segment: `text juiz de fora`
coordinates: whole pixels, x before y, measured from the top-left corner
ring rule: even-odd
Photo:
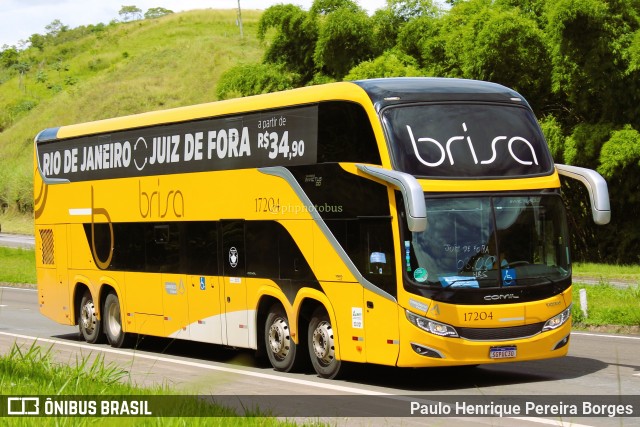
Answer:
[[[146,163],[152,165],[185,162],[201,160],[221,159],[237,157],[251,156],[251,147],[248,127],[239,130],[234,128],[184,134],[184,136],[178,135],[152,137],[150,144],[141,136],[134,144],[129,141],[119,142],[112,142],[88,146],[66,149],[62,152],[56,151],[43,154],[42,170],[46,176],[70,173],[109,169],[128,168],[134,163],[138,169],[142,169]],[[145,160],[135,160],[143,156]]]
[[[440,416],[452,415],[457,416],[493,416],[498,417],[523,415],[530,416],[574,415],[579,416],[601,416],[614,417],[634,414],[633,405],[611,404],[598,404],[586,401],[580,404],[559,402],[552,404],[544,404],[528,401],[521,404],[496,403],[492,401],[487,404],[473,404],[463,401],[453,403],[437,402],[429,404],[413,401],[410,404],[410,415],[415,416],[423,416],[427,415]]]

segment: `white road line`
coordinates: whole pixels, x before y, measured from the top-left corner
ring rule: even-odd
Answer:
[[[18,338],[33,340],[40,342],[62,345],[95,351],[120,355],[131,356],[134,358],[146,359],[158,362],[165,362],[211,370],[225,372],[271,380],[284,382],[336,391],[356,394],[360,395],[387,396],[392,399],[406,400],[413,399],[406,396],[400,396],[389,393],[379,392],[364,389],[297,379],[251,371],[211,365],[203,363],[180,360],[159,356],[137,353],[109,348],[98,347],[93,345],[66,342],[64,341],[4,332],[0,332],[0,335]],[[593,427],[586,425],[573,423],[569,423],[561,421],[534,417],[505,417],[505,418],[561,427]],[[425,394],[421,400],[430,401],[430,396]],[[462,418],[454,417],[454,419],[469,420],[466,418]]]
[[[0,335],[33,340],[40,342],[69,346],[88,350],[127,356],[159,362],[173,363],[188,366],[255,377],[274,381],[278,381],[342,392],[365,395],[393,396],[393,394],[366,390],[358,388],[348,387],[335,384],[330,384],[297,379],[251,371],[218,366],[195,362],[173,359],[166,357],[144,354],[122,350],[101,347],[85,344],[65,342],[64,341],[10,333],[0,331]]]
[[[37,289],[26,288],[10,287],[4,286],[0,286],[0,290],[6,289],[7,290],[27,291],[32,292],[37,292]]]
[[[593,427],[589,425],[587,425],[574,423],[555,420],[551,420],[542,418],[524,417],[508,417],[511,419],[533,422],[543,424],[556,426],[563,427]]]
[[[619,335],[605,334],[601,334],[582,332],[571,332],[571,335],[589,336],[596,337],[614,338],[627,339],[636,340],[640,340],[640,336]]]

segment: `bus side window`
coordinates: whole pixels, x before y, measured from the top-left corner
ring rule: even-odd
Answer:
[[[278,267],[278,258],[277,245],[276,224],[272,221],[247,221],[245,224],[245,233],[247,246],[246,251],[247,256],[246,267],[248,277],[273,278],[278,278],[279,274]]]
[[[304,280],[315,280],[311,269],[306,260],[286,228],[276,221],[247,221],[245,225],[247,248],[247,276],[254,277],[277,279]]]
[[[146,249],[146,272],[157,272],[174,273],[179,271],[180,261],[180,236],[178,224],[174,223],[150,223],[146,225],[145,235]]]
[[[395,297],[397,293],[396,288],[394,248],[391,227],[391,218],[365,218],[341,220],[327,220],[326,224],[358,270],[367,280]]]
[[[359,219],[360,230],[361,252],[360,258],[361,262],[359,269],[367,279],[377,286],[395,297],[396,293],[395,260],[391,224],[391,218],[387,219]]]
[[[144,271],[145,267],[145,252],[144,229],[144,224],[140,223],[114,223],[114,254],[111,269],[117,270],[134,271]]]
[[[379,152],[371,124],[366,112],[363,107],[355,103],[340,101],[320,102],[318,113],[318,163],[337,162],[358,162],[376,164],[381,164]]]
[[[280,271],[280,279],[287,279],[305,281],[314,281],[315,277],[307,261],[294,240],[286,229],[282,225],[278,224],[278,247]]]
[[[209,221],[191,222],[186,223],[185,228],[186,251],[185,268],[187,274],[215,276],[218,275],[218,231],[217,222]]]

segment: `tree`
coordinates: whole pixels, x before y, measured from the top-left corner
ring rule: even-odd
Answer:
[[[297,6],[280,4],[268,8],[261,16],[258,25],[258,38],[264,42],[269,29],[275,29],[276,33],[266,50],[263,61],[270,63],[282,64],[287,70],[300,75],[303,85],[313,77],[315,67],[313,58],[318,32],[316,20],[308,13]]]
[[[8,47],[10,46],[5,45],[0,55],[0,64],[5,68],[10,68],[18,64],[20,55],[18,51],[15,46]]]
[[[44,27],[47,31],[47,33],[46,34],[52,38],[55,38],[62,33],[68,31],[69,27],[63,24],[59,19],[56,19],[49,24]]]
[[[357,65],[345,76],[345,80],[354,80],[375,78],[396,77],[415,77],[425,75],[418,68],[415,60],[409,56],[397,51],[387,51],[380,56],[370,61],[364,61]]]
[[[350,6],[337,9],[326,15],[324,21],[321,25],[319,35],[314,54],[314,60],[316,67],[328,75],[340,80],[349,70],[362,61],[372,59],[374,52],[374,37],[370,19],[363,10],[354,11]]]
[[[29,41],[32,47],[36,48],[41,51],[43,51],[46,43],[46,37],[42,35],[35,33],[30,36]]]
[[[341,8],[351,10],[349,11],[356,12],[362,10],[355,1],[351,0],[314,0],[311,7],[309,12],[313,15],[327,15]]]
[[[637,213],[640,206],[640,187],[639,183],[640,169],[640,133],[629,124],[620,129],[612,132],[610,139],[603,144],[600,154],[600,165],[597,170],[607,179],[611,193],[611,207],[614,219],[606,231],[601,231],[598,235],[598,241],[606,254],[606,261],[614,263],[640,263],[640,229],[637,222]]]
[[[629,59],[629,65],[628,72],[631,73],[638,71],[640,71],[640,30],[637,30],[633,35],[627,52]]]
[[[374,50],[376,55],[380,55],[385,51],[394,48],[396,45],[399,32],[404,22],[399,19],[388,9],[378,9],[371,18],[373,29],[375,44]]]
[[[445,76],[449,75],[446,65],[447,61],[446,59],[445,38],[441,35],[442,20],[427,16],[421,16],[407,22],[402,28],[398,35],[397,46],[402,52],[415,58],[420,67],[426,69],[429,75],[440,76]]]
[[[435,6],[431,0],[387,0],[387,8],[397,17],[405,22],[423,16],[436,16],[439,12],[438,8]]]
[[[142,18],[142,10],[135,5],[125,6],[123,5],[118,13],[122,18],[124,22],[140,19]]]
[[[585,121],[593,123],[604,121],[622,125],[626,123],[639,123],[640,109],[638,96],[640,75],[629,62],[629,49],[633,47],[634,34],[640,26],[636,0],[580,0],[559,0],[555,2],[549,2],[547,16],[548,22],[547,31],[551,47],[553,90],[568,101],[571,115],[565,119],[574,123]]]
[[[536,22],[523,14],[518,9],[500,10],[492,8],[481,18],[482,22],[477,25],[472,37],[465,39],[470,43],[465,43],[463,51],[456,54],[460,58],[463,77],[496,82],[512,88],[525,94],[535,110],[541,110],[550,95],[551,89],[551,80],[549,74],[551,63],[543,32],[537,26]]]
[[[161,7],[154,7],[156,8],[151,8],[147,10],[144,15],[145,20],[146,19],[153,19],[168,15],[168,14],[172,14],[175,13],[171,10]]]

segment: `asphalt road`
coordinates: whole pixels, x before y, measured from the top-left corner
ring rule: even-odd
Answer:
[[[6,247],[30,249],[34,248],[35,242],[34,236],[28,235],[20,235],[14,234],[0,233],[0,246]]]
[[[425,418],[417,417],[389,418],[384,416],[385,405],[419,398],[421,402],[432,402],[443,398],[466,399],[517,396],[557,395],[558,399],[570,400],[591,395],[618,396],[640,396],[640,336],[629,336],[573,332],[569,357],[544,361],[514,363],[479,367],[471,369],[404,369],[374,366],[355,366],[344,380],[324,380],[311,373],[279,373],[254,358],[253,352],[190,342],[146,337],[133,349],[114,349],[105,344],[91,345],[79,340],[76,327],[59,325],[39,314],[35,290],[0,288],[0,352],[4,353],[15,343],[27,346],[36,340],[45,347],[53,346],[54,357],[61,362],[74,364],[79,359],[103,354],[106,362],[114,362],[130,372],[130,381],[144,386],[164,384],[187,394],[210,396],[226,395],[239,396],[278,396],[272,404],[278,414],[278,405],[286,407],[285,415],[289,416],[293,402],[302,407],[300,416],[304,416],[306,405],[313,405],[313,420],[322,419],[333,425],[421,425],[427,424],[520,426],[524,425],[623,426],[640,425],[640,418],[594,418],[563,416],[514,416],[498,418],[478,417]],[[358,404],[375,416],[366,418],[345,416],[352,408],[358,415]],[[340,396],[343,407],[339,408],[335,396]],[[337,412],[341,416],[328,418],[323,417]],[[640,417],[640,403],[637,410]]]

